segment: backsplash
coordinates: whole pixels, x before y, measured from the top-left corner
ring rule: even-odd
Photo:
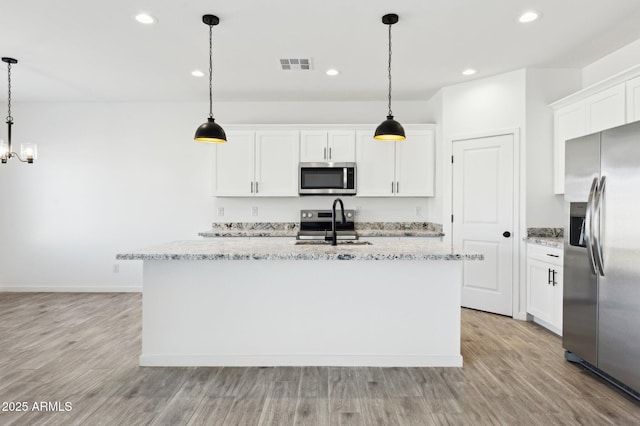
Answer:
[[[291,222],[213,222],[211,230],[199,233],[198,235],[204,237],[235,237],[239,236],[256,237],[280,237],[295,236],[299,229],[299,224]],[[444,235],[442,232],[442,225],[429,222],[356,222],[355,227],[359,235],[368,237],[385,236],[415,236],[440,237]]]
[[[527,228],[527,237],[533,237],[554,238],[562,238],[564,235],[564,228]]]
[[[405,231],[403,230],[412,231],[427,231],[437,233],[442,233],[442,225],[429,222],[355,222],[355,230],[390,230]]]

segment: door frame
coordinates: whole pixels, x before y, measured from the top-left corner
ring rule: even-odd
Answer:
[[[524,239],[527,235],[526,226],[526,160],[520,128],[509,128],[507,129],[448,136],[444,145],[445,157],[443,175],[443,222],[444,241],[453,244],[453,229],[451,219],[453,212],[453,168],[451,160],[454,142],[482,138],[509,135],[513,135],[513,191],[513,224],[512,237],[516,242],[513,246],[512,261],[513,267],[512,278],[513,282],[512,297],[512,306],[513,318],[521,320],[527,320],[526,307],[526,243]]]

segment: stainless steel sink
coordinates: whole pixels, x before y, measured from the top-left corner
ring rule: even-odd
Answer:
[[[319,240],[296,240],[294,245],[331,245],[331,241]],[[363,240],[337,240],[337,244],[342,246],[355,245],[369,245],[373,244],[369,241]]]

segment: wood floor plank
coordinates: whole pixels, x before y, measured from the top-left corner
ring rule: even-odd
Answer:
[[[258,424],[266,426],[290,425],[294,424],[299,388],[300,384],[299,381],[277,381],[271,382],[267,394],[260,418]]]
[[[359,395],[363,417],[366,425],[386,426],[401,425],[395,406],[390,402],[388,384],[381,368],[360,367],[355,368],[356,374],[357,390]]]
[[[171,368],[140,367],[141,298],[138,294],[21,293],[0,293],[0,401],[70,401],[74,409],[68,412],[0,412],[0,425],[114,425],[125,424],[254,425],[258,424],[331,425],[577,425],[640,425],[640,403],[580,367],[564,360],[561,339],[538,325],[467,309],[462,310],[461,350],[464,360],[464,368],[279,367]]]
[[[331,424],[355,424],[363,421],[361,415],[361,406],[357,390],[357,386],[355,369],[351,367],[329,367],[329,406],[330,416],[329,420]]]

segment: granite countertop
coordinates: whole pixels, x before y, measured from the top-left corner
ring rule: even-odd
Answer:
[[[424,260],[483,260],[483,255],[475,253],[466,253],[439,241],[421,240],[415,239],[400,243],[396,240],[386,241],[377,241],[369,245],[347,243],[336,246],[317,244],[296,245],[295,241],[279,238],[261,238],[257,239],[223,240],[213,239],[194,241],[178,241],[118,254],[116,258],[122,260]]]
[[[245,223],[214,223],[211,230],[200,232],[198,235],[202,237],[295,237],[299,230],[299,225],[293,222],[271,223],[267,222]],[[363,237],[443,237],[442,225],[428,222],[356,222],[355,227],[358,236]]]
[[[564,239],[561,237],[526,237],[525,240],[528,243],[557,248],[562,249],[564,246]]]

